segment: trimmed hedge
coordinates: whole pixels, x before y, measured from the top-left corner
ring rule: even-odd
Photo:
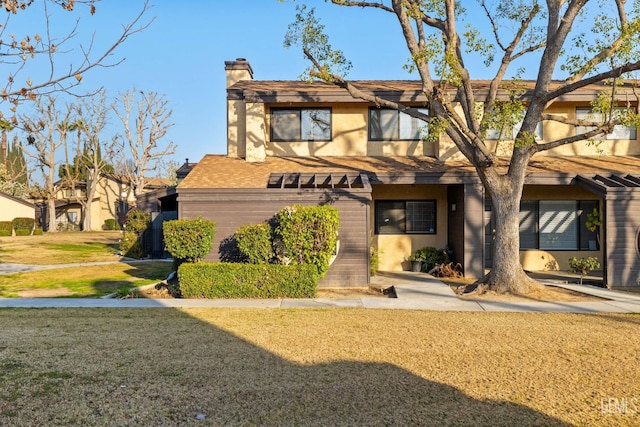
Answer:
[[[312,264],[316,266],[320,277],[324,277],[329,267],[330,259],[335,255],[340,222],[338,209],[328,205],[320,206],[307,206],[296,205],[285,208],[276,214],[278,224],[275,230],[276,238],[279,242],[273,243],[283,263],[300,264]]]
[[[116,220],[112,218],[105,219],[103,229],[106,230],[118,230],[121,228],[120,227]]]
[[[211,250],[211,245],[215,235],[215,222],[198,217],[196,220],[188,219],[167,221],[163,223],[163,231],[166,250],[170,253],[178,265],[184,262],[197,262],[203,259]]]
[[[11,221],[0,221],[0,236],[12,236],[13,225]]]
[[[272,229],[270,224],[266,223],[260,224],[250,224],[242,226],[237,230],[236,237],[237,246],[240,251],[247,259],[251,264],[268,264],[274,256],[272,241]]]
[[[31,235],[33,229],[35,225],[35,221],[33,218],[23,217],[17,217],[12,220],[12,225],[16,236],[26,236]]]
[[[184,263],[179,267],[178,272],[181,294],[186,298],[313,298],[317,295],[318,277],[316,266],[306,264],[300,265],[254,264],[220,263],[198,262],[200,263]]]

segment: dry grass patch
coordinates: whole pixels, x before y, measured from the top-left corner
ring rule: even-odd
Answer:
[[[0,420],[15,425],[75,424],[104,425],[188,425],[198,423],[196,415],[206,415],[205,424],[232,425],[638,425],[639,414],[604,414],[601,410],[601,399],[638,397],[640,377],[637,337],[640,332],[639,315],[592,315],[540,313],[465,313],[339,309],[272,310],[264,309],[193,309],[180,311],[167,309],[33,310],[0,310],[0,382]]]
[[[116,260],[121,232],[67,232],[47,233],[37,236],[0,237],[0,262],[7,263],[50,265],[48,264],[61,264],[81,262],[93,262],[112,261]]]
[[[438,278],[450,286],[459,299],[474,301],[490,301],[507,302],[511,301],[528,302],[532,301],[543,302],[570,302],[593,301],[603,301],[604,299],[599,297],[556,286],[546,285],[541,289],[533,291],[526,295],[500,294],[493,291],[485,291],[482,293],[475,292],[467,294],[464,293],[466,287],[474,283],[476,279],[454,278]]]

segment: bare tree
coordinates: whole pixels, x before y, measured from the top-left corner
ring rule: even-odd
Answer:
[[[56,98],[48,94],[45,98],[45,103],[40,97],[35,100],[35,110],[33,114],[20,116],[20,120],[24,128],[29,134],[25,151],[28,157],[34,160],[37,168],[41,171],[44,180],[43,193],[47,206],[48,232],[56,231],[56,217],[55,196],[58,190],[56,183],[57,179],[56,157],[61,147],[65,147],[67,136],[72,130],[72,118],[73,108],[69,104],[64,112],[60,112],[56,106]]]
[[[38,3],[31,0],[4,0],[3,4],[6,17],[0,28],[0,63],[7,74],[4,87],[0,91],[0,103],[8,102],[12,104],[11,111],[15,114],[17,105],[23,100],[34,100],[39,96],[60,92],[72,93],[81,83],[85,73],[97,67],[107,67],[116,65],[121,61],[109,62],[109,58],[121,44],[134,34],[140,32],[150,25],[152,20],[143,23],[143,18],[151,6],[145,1],[137,15],[128,23],[123,25],[119,35],[108,48],[100,52],[94,52],[94,35],[84,38],[83,43],[73,44],[80,35],[78,31],[80,16],[71,30],[63,34],[54,34],[57,29],[54,13],[48,9],[57,7],[74,14],[75,7],[85,6],[91,14],[96,13],[96,4],[99,0],[44,0]],[[34,27],[15,24],[16,15],[28,16]],[[17,119],[15,115],[8,120],[17,126]],[[75,52],[73,57],[65,56]],[[39,78],[33,75],[37,71]]]
[[[168,106],[168,102],[163,96],[153,92],[145,93],[134,89],[121,94],[112,105],[112,109],[122,124],[123,131],[113,138],[112,145],[113,157],[117,165],[116,172],[120,172],[130,185],[135,196],[141,195],[148,184],[149,177],[155,176],[164,159],[175,152],[175,146],[172,141],[166,142],[163,139],[169,129],[173,124],[169,122],[172,111]]]
[[[78,117],[79,131],[77,151],[77,162],[84,178],[86,186],[83,225],[83,229],[89,231],[94,228],[91,221],[92,211],[92,202],[96,194],[100,178],[105,172],[113,172],[113,166],[102,157],[102,152],[106,142],[101,140],[101,133],[106,125],[109,108],[106,102],[106,97],[104,91],[100,91],[96,96],[82,100],[76,109]],[[80,134],[84,135],[83,147],[80,149]]]
[[[429,107],[429,114],[422,114],[417,108],[360,90],[356,82],[350,82],[344,76],[350,65],[343,53],[332,48],[322,26],[311,10],[301,7],[295,22],[290,25],[284,45],[299,44],[311,64],[306,77],[323,79],[347,90],[353,97],[369,101],[380,107],[395,109],[427,122],[431,139],[446,135],[472,164],[492,200],[497,227],[492,271],[481,281],[490,289],[500,292],[526,293],[540,285],[525,274],[519,262],[519,209],[527,167],[533,155],[557,147],[609,133],[620,123],[639,123],[634,109],[638,101],[635,93],[620,81],[627,73],[639,69],[640,13],[637,2],[572,0],[507,0],[495,2],[476,1],[480,12],[467,17],[463,8],[471,3],[451,0],[430,1],[416,0],[383,0],[379,1],[329,0],[335,5],[373,10],[389,14],[398,25],[411,58],[407,68],[418,73]],[[601,120],[580,120],[547,113],[549,107],[564,95],[598,82],[611,82],[608,91],[599,95],[591,107],[599,113]],[[512,154],[502,163],[485,142],[486,130],[507,127],[521,119],[522,124],[515,138]],[[581,127],[585,131],[553,141],[535,141],[536,127],[543,119]],[[495,73],[487,88],[479,88],[472,79],[473,66],[487,67],[494,65]],[[538,64],[535,81],[523,82],[518,60],[532,56],[533,63]],[[627,89],[632,102],[620,102],[619,91]],[[483,33],[475,27],[483,18],[488,31]],[[559,80],[552,80],[557,73],[566,76]],[[586,16],[593,28],[587,28]]]

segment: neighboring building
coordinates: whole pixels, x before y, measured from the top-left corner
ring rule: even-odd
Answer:
[[[106,219],[114,219],[121,224],[124,217],[129,210],[136,206],[136,199],[131,185],[125,176],[114,174],[101,174],[95,195],[91,203],[91,222],[92,230],[103,230]],[[84,181],[72,183],[61,180],[55,183],[56,193],[56,223],[59,230],[81,230],[83,221],[83,206],[78,200],[86,200],[87,195],[86,190],[87,185]],[[160,178],[149,178],[145,187],[145,191],[152,191],[168,187],[168,181]],[[36,202],[39,207],[41,218],[41,223],[45,228],[48,223],[46,217],[47,213],[46,200],[42,197],[37,197]]]
[[[35,218],[35,206],[34,204],[22,199],[0,191],[0,206],[2,207],[0,210],[0,221],[11,221],[15,218]]]
[[[466,277],[481,277],[491,265],[493,233],[490,202],[472,166],[444,135],[434,144],[421,139],[421,123],[394,110],[385,110],[351,97],[345,90],[324,82],[280,81],[254,81],[250,64],[244,58],[225,63],[227,75],[227,155],[206,155],[177,186],[179,218],[206,218],[216,221],[216,236],[209,260],[224,259],[228,243],[239,226],[268,220],[285,205],[330,203],[341,210],[340,248],[335,261],[321,284],[346,286],[369,283],[368,262],[370,245],[380,249],[380,269],[393,271],[406,268],[406,258],[424,245],[450,249],[454,262],[461,262]],[[605,137],[597,145],[583,141],[534,156],[529,167],[521,209],[521,261],[526,270],[567,270],[569,257],[595,256],[603,262],[605,283],[615,286],[637,286],[640,279],[640,142],[634,127],[617,126],[614,133]],[[359,90],[382,94],[411,105],[428,108],[418,81],[354,81]],[[594,85],[563,97],[549,110],[573,118],[589,114],[589,103],[604,86]],[[577,132],[572,126],[543,121],[536,137],[551,140]],[[587,214],[595,209],[604,221],[599,234],[586,229]],[[490,146],[506,160],[511,147],[506,143]],[[481,88],[487,82],[473,82]]]

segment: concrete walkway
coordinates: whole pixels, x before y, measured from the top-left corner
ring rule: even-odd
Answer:
[[[234,308],[238,307],[257,308],[301,308],[334,307],[354,307],[372,309],[399,309],[445,311],[489,311],[512,312],[564,312],[587,313],[617,312],[622,313],[640,313],[640,294],[636,294],[614,291],[593,286],[561,284],[556,281],[549,284],[604,298],[600,301],[570,302],[511,301],[503,302],[459,300],[448,285],[424,273],[399,272],[395,273],[388,272],[372,278],[372,284],[384,287],[394,286],[397,298],[370,297],[349,299],[320,298],[314,299],[222,299],[215,300],[201,299],[168,299],[58,298],[0,298],[0,308],[14,307],[35,308],[155,308],[159,307],[180,308]],[[0,273],[12,269],[8,264],[0,264]],[[41,266],[37,269],[51,266]],[[28,269],[21,271],[33,271]]]

